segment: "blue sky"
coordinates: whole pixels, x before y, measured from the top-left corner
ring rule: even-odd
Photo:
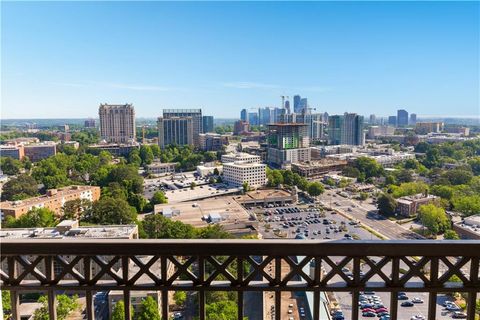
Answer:
[[[238,117],[240,109],[280,105],[280,95],[299,94],[308,98],[311,106],[331,114],[347,111],[365,114],[389,115],[399,108],[425,115],[479,115],[479,74],[480,2],[175,2],[6,2],[2,2],[1,42],[2,118],[51,118],[96,116],[99,103],[133,103],[139,117],[156,117],[166,108],[203,107],[204,113],[220,117]]]

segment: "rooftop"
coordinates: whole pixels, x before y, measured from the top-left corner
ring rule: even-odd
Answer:
[[[246,194],[238,196],[235,197],[236,200],[242,202],[240,201],[254,200],[252,199],[259,200],[269,198],[287,197],[291,196],[291,193],[287,191],[280,189],[258,189],[260,190],[251,191],[246,193]]]

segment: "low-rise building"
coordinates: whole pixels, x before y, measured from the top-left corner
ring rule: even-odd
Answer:
[[[202,133],[204,134],[199,134],[199,145],[201,150],[206,151],[219,151],[223,150],[224,146],[228,145],[229,143],[229,136],[225,135],[222,135],[214,133]]]
[[[307,147],[307,148],[283,149],[272,148],[268,148],[267,153],[267,161],[271,164],[276,167],[281,167],[286,165],[290,165],[294,163],[307,162],[311,161],[311,149]]]
[[[262,162],[260,156],[250,154],[241,152],[237,153],[233,153],[222,155],[221,159],[222,163],[240,162],[247,163],[258,163]]]
[[[197,174],[201,177],[203,177],[214,174],[215,173],[215,169],[217,169],[219,174],[221,174],[223,171],[223,167],[222,165],[218,165],[214,162],[210,162],[212,163],[206,163],[203,165],[201,165],[197,166],[196,170]]]
[[[476,214],[465,218],[460,222],[453,223],[453,228],[462,239],[480,240],[480,214]]]
[[[267,181],[266,172],[266,165],[259,163],[254,163],[239,161],[241,162],[236,162],[224,163],[223,168],[223,181],[231,185],[237,186],[241,186],[245,183],[247,183],[249,187],[257,188],[265,185]]]
[[[3,157],[10,157],[17,160],[21,160],[23,159],[25,155],[24,150],[24,146],[22,145],[1,145],[0,148],[0,156]]]
[[[415,132],[418,134],[439,133],[443,131],[444,123],[442,122],[417,122],[415,126]]]
[[[47,208],[53,211],[59,217],[62,213],[62,207],[65,203],[65,202],[77,199],[86,199],[93,202],[100,198],[100,187],[96,186],[84,186],[76,185],[57,189],[49,189],[45,195],[30,198],[22,200],[1,202],[0,205],[1,219],[3,220],[7,216],[11,216],[16,219],[34,208]]]
[[[177,167],[178,163],[165,163],[155,162],[146,166],[146,170],[148,174],[157,175],[165,175],[173,173],[175,173],[176,165]]]
[[[32,162],[36,162],[49,157],[56,155],[57,149],[57,143],[53,141],[45,141],[40,143],[30,144],[24,145],[24,153]]]
[[[407,217],[414,216],[417,212],[420,206],[432,203],[436,203],[439,202],[439,197],[432,195],[420,193],[415,195],[409,196],[405,196],[397,199],[397,203],[396,212],[401,215]]]
[[[292,163],[292,171],[299,174],[301,176],[308,178],[317,178],[322,175],[329,172],[334,171],[341,171],[346,167],[348,162],[345,160],[328,159],[324,159],[308,162],[296,163]]]
[[[119,156],[128,157],[131,151],[135,149],[139,149],[140,145],[137,143],[126,144],[108,143],[100,143],[98,144],[91,145],[87,148],[94,150],[98,150],[98,152],[102,151],[106,151],[110,153],[114,156]]]
[[[292,204],[298,202],[298,197],[297,192],[295,187],[290,191],[279,189],[260,189],[253,191],[248,192],[242,195],[236,196],[235,195],[234,200],[245,207],[254,207],[261,206],[266,207],[274,205],[281,205]]]
[[[248,122],[246,121],[239,120],[234,123],[234,135],[241,135],[247,133],[249,133],[250,129],[250,126]]]

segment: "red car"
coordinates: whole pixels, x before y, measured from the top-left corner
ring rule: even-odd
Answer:
[[[375,310],[371,308],[366,308],[362,309],[362,311],[363,313],[368,312],[375,312]]]
[[[387,312],[389,311],[385,308],[379,308],[374,311],[377,313]]]

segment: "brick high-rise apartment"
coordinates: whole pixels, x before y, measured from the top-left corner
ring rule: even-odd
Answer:
[[[128,143],[135,142],[136,137],[135,116],[135,111],[132,104],[118,105],[101,104],[99,108],[100,126],[101,135],[102,139],[109,143]]]

